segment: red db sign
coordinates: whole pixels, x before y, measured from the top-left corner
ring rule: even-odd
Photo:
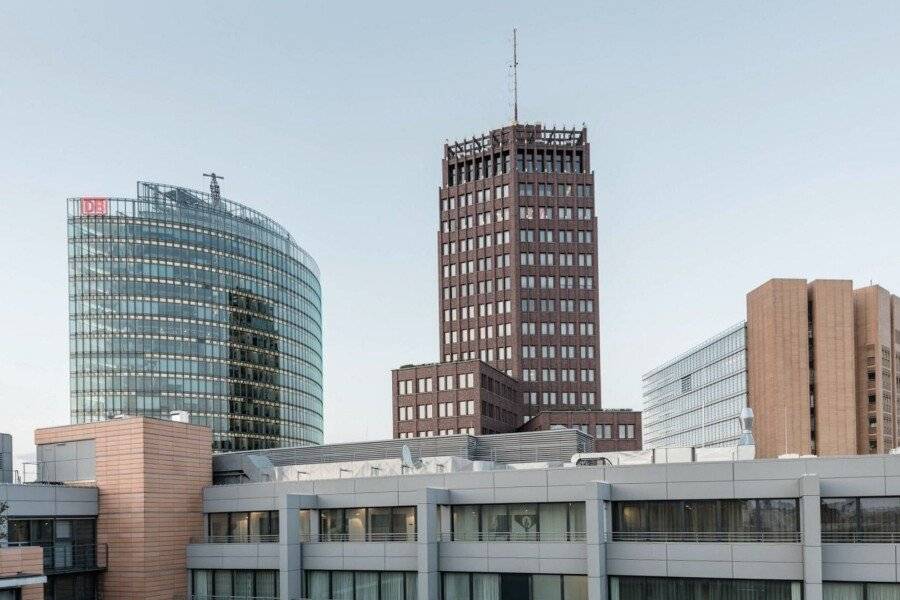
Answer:
[[[99,197],[83,197],[81,200],[81,216],[87,216],[108,215],[108,199]]]

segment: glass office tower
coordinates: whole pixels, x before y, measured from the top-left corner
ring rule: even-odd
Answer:
[[[192,422],[212,427],[215,449],[224,451],[316,444],[323,442],[323,416],[321,293],[318,266],[283,227],[255,210],[210,194],[167,185],[138,182],[136,198],[71,198],[68,203],[71,422],[84,424],[127,413],[167,418],[172,410],[189,411]]]
[[[643,449],[697,446],[737,446],[741,431],[739,419],[741,410],[747,405],[747,378],[746,323],[742,322],[720,333],[711,339],[649,372],[643,376]]]

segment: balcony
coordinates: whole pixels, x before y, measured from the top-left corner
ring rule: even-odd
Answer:
[[[822,543],[889,543],[896,544],[900,543],[900,532],[821,532]]]
[[[743,532],[629,532],[613,531],[611,541],[618,542],[707,543],[799,543],[801,539],[800,531],[768,532],[763,531]]]
[[[108,549],[107,544],[83,544],[79,545],[59,544],[43,545],[43,564],[44,574],[48,575],[79,572],[94,571],[106,569],[108,557]],[[11,543],[10,546],[39,546],[38,544],[18,543]]]
[[[207,535],[192,537],[190,539],[190,544],[245,544],[268,543],[279,543],[279,534],[234,534],[232,535]]]
[[[363,533],[321,533],[317,535],[301,535],[301,543],[355,542],[413,542],[417,541],[417,533],[413,532],[383,533],[375,532],[367,532]]]
[[[467,532],[441,533],[440,542],[571,542],[586,542],[586,532],[567,531],[565,532],[529,532],[525,533],[505,532]]]

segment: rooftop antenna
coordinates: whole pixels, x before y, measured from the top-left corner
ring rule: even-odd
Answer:
[[[517,71],[518,64],[517,55],[517,28],[513,28],[513,59],[512,63],[513,79],[513,125],[518,124],[518,94]]]
[[[220,193],[220,188],[218,184],[218,180],[225,178],[223,176],[219,176],[214,172],[209,173],[203,173],[203,177],[208,177],[211,179],[210,184],[210,191],[212,200],[214,204],[219,204],[221,200]]]

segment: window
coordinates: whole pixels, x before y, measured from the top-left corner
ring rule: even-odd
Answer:
[[[420,405],[417,407],[418,411],[418,419],[428,419],[433,418],[433,405]]]
[[[415,506],[401,507],[328,509],[320,509],[320,528],[319,541],[326,542],[349,541],[372,542],[397,541],[416,541],[416,523]]]
[[[277,542],[279,533],[278,516],[278,511],[258,511],[254,512],[209,513],[207,521],[207,538],[209,543],[244,543]]]
[[[432,391],[432,378],[418,378],[418,393],[427,393]]]
[[[469,400],[465,401],[458,401],[459,414],[460,416],[475,415],[474,408],[474,400]]]
[[[900,497],[826,498],[821,499],[822,540],[828,542],[842,542],[895,543],[900,540]]]
[[[612,439],[612,424],[596,424],[596,439]]]
[[[796,498],[785,499],[707,500],[626,501],[613,503],[613,539],[620,541],[716,542],[798,542],[800,538],[799,529],[799,504]]]
[[[193,569],[191,572],[193,596],[199,598],[229,597],[242,598],[278,598],[279,594],[278,577],[278,571],[270,570],[231,570],[219,569],[215,570]]]
[[[402,406],[398,408],[399,414],[398,418],[401,421],[413,420],[415,418],[413,406]]]
[[[403,380],[398,382],[398,395],[407,395],[413,393],[413,380]]]
[[[702,599],[707,600],[759,599],[772,600],[802,600],[802,583],[795,581],[769,580],[706,579],[610,576],[609,581],[610,600],[643,600],[647,599],[686,600]]]
[[[583,541],[585,537],[585,504],[578,502],[565,503],[460,505],[451,506],[451,539],[457,541]]]
[[[619,439],[634,439],[634,424],[620,424],[618,428],[618,435]]]
[[[321,571],[307,570],[305,574],[305,590],[304,597],[313,600],[345,599],[352,600],[417,600],[417,572],[363,571]]]

